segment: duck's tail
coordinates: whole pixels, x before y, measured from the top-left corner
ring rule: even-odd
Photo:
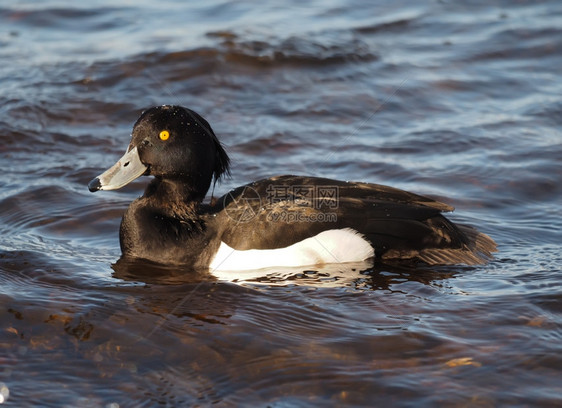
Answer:
[[[497,251],[497,245],[495,241],[487,235],[470,226],[456,224],[456,226],[466,238],[466,244],[459,248],[431,248],[423,249],[418,253],[417,258],[422,261],[430,265],[449,265],[456,264],[477,265],[486,263],[494,258],[492,253]]]

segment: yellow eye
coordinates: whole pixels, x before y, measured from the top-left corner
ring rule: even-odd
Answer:
[[[160,132],[159,137],[161,140],[166,141],[169,137],[170,136],[169,131],[165,130],[164,130]]]

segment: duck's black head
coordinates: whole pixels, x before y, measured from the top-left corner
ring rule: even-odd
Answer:
[[[207,121],[194,111],[180,106],[166,106],[152,107],[141,114],[133,128],[132,139],[124,156],[113,167],[89,183],[90,191],[118,189],[141,175],[152,175],[158,178],[182,183],[189,187],[193,199],[203,199],[209,188],[212,180],[218,181],[222,175],[229,172],[229,158],[217,138]]]

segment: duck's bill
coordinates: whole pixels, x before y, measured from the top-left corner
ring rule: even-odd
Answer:
[[[100,190],[112,190],[119,189],[142,175],[147,171],[148,167],[141,162],[136,146],[123,155],[116,164],[94,179],[87,185],[91,193]]]

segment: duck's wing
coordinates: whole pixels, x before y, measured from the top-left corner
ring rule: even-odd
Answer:
[[[376,257],[385,260],[419,260],[431,264],[482,263],[489,259],[496,246],[493,240],[470,227],[454,224],[443,216],[442,212],[453,211],[453,207],[435,200],[398,189],[377,184],[354,182],[346,182],[328,179],[298,176],[281,176],[254,182],[231,191],[220,199],[218,205],[221,209],[219,219],[223,227],[222,240],[231,247],[239,250],[283,248],[327,230],[351,228],[364,235],[374,248]]]

